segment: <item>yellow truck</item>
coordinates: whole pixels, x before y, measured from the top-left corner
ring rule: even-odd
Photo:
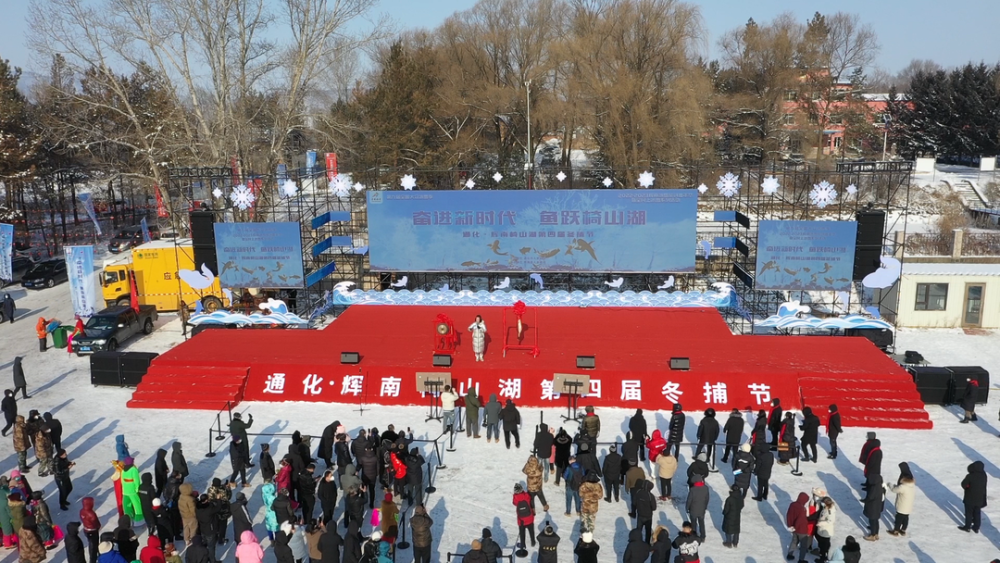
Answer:
[[[178,311],[182,300],[191,310],[200,299],[206,312],[211,312],[230,306],[229,300],[223,292],[217,277],[211,281],[202,274],[203,283],[199,283],[195,273],[195,285],[205,285],[199,290],[179,277],[179,270],[197,271],[201,269],[195,267],[193,246],[190,239],[161,239],[137,246],[128,253],[114,260],[106,261],[101,277],[102,293],[107,307],[130,305],[131,287],[128,274],[132,270],[135,274],[139,305],[154,305],[157,311]]]

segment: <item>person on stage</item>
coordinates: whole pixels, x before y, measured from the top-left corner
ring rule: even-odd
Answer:
[[[477,315],[475,321],[470,325],[468,329],[471,333],[473,338],[473,350],[476,357],[476,361],[484,361],[485,338],[486,334],[486,326],[480,315]]]

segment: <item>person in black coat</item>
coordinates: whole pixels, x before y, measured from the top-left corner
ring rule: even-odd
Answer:
[[[506,447],[510,450],[510,436],[514,436],[516,449],[520,447],[520,441],[518,429],[521,423],[521,418],[519,412],[511,399],[507,399],[505,406],[501,410],[500,415],[500,419],[502,423]]]
[[[336,432],[339,425],[339,421],[335,421],[325,427],[322,433],[317,452],[317,456],[325,462],[327,468],[332,467],[333,451]]]
[[[232,469],[232,474],[229,480],[235,484],[237,475],[239,475],[243,486],[247,486],[246,474],[246,470],[249,460],[246,456],[245,449],[240,436],[233,436],[231,442],[229,450]]]
[[[686,417],[683,412],[681,403],[674,403],[672,409],[672,414],[670,419],[668,428],[667,445],[664,454],[670,455],[671,449],[674,449],[673,457],[679,458],[680,445],[683,441],[684,437],[684,429],[686,422]]]
[[[62,449],[61,438],[62,438],[63,428],[60,421],[54,418],[51,413],[47,412],[42,415],[43,419],[50,430],[50,438],[56,451]]]
[[[756,447],[758,443],[767,443],[767,421],[768,417],[767,412],[762,409],[758,411],[758,413],[751,434],[751,444]]]
[[[677,551],[678,557],[674,560],[680,563],[696,562],[699,561],[698,549],[701,542],[699,538],[693,533],[693,528],[690,522],[686,521],[682,523],[681,530],[676,537],[672,545]]]
[[[842,432],[841,417],[836,404],[831,404],[828,409],[830,413],[827,424],[827,433],[829,438],[831,451],[827,459],[836,459],[838,454],[837,443],[837,438]]]
[[[265,482],[272,482],[276,474],[276,470],[273,458],[270,453],[270,445],[265,443],[261,445],[261,453],[259,456],[259,464],[261,474]]]
[[[638,445],[638,452],[640,460],[645,461],[646,457],[644,445],[646,440],[649,438],[647,424],[642,409],[637,409],[635,414],[630,418],[628,426],[632,442],[635,441]]]
[[[877,475],[881,476],[881,472],[883,456],[880,445],[880,440],[874,438],[871,442],[871,447],[868,449],[864,464],[864,474],[866,478],[866,487],[867,485],[867,477],[871,475]]]
[[[533,446],[535,455],[538,459],[542,466],[544,483],[548,481],[549,475],[553,470],[549,461],[551,457],[554,444],[554,436],[550,431],[548,425],[541,423],[535,435]]]
[[[12,378],[14,387],[12,391],[15,396],[19,389],[22,393],[22,398],[27,399],[31,397],[26,394],[26,380],[22,364],[22,356],[15,356],[12,371],[13,376]]]
[[[622,446],[621,451],[621,467],[620,472],[622,484],[624,484],[624,476],[628,469],[632,466],[630,462],[634,461],[638,466],[640,443],[633,439],[632,432],[627,432],[625,441]]]
[[[797,444],[795,417],[794,412],[788,411],[785,415],[779,434],[781,443],[787,444],[787,448],[783,450],[779,448],[778,458],[779,464],[783,465],[788,464],[793,455]]]
[[[286,489],[280,489],[271,505],[271,510],[276,514],[276,520],[279,525],[284,522],[290,522],[294,521],[295,517],[290,498]]]
[[[379,481],[379,459],[374,448],[369,444],[363,451],[359,453],[358,460],[360,470],[360,478],[367,490],[368,496],[369,509],[374,509],[375,494],[377,487],[375,486]]]
[[[585,474],[594,473],[599,477],[603,477],[603,473],[598,460],[594,452],[591,451],[590,444],[585,442],[580,445],[580,450],[577,456],[577,462],[580,464],[581,468],[585,470]]]
[[[778,442],[783,420],[783,411],[780,405],[780,399],[776,398],[771,400],[772,407],[767,420],[767,426],[771,433],[771,446],[776,447]]]
[[[561,538],[554,531],[551,525],[546,525],[542,532],[538,537],[538,552],[537,563],[558,563],[558,544]]]
[[[196,508],[196,517],[198,524],[199,533],[204,541],[208,550],[210,560],[214,563],[217,561],[215,553],[218,537],[219,515],[221,508],[218,501],[209,500],[208,495],[202,494],[197,503]]]
[[[979,388],[978,380],[971,378],[967,378],[967,384],[961,402],[961,406],[964,412],[964,418],[959,422],[964,423],[968,423],[971,421],[977,421],[978,417],[975,413],[975,409]]]
[[[351,524],[357,523],[360,527],[364,520],[366,501],[360,490],[353,488],[348,492],[345,502],[344,525],[349,528]],[[345,537],[345,545],[346,547],[347,537]]]
[[[334,475],[334,470],[328,469],[320,480],[317,489],[317,498],[319,501],[322,513],[322,523],[327,526],[333,518],[338,498],[338,489]]]
[[[347,443],[347,433],[342,433],[335,436],[334,453],[339,474],[342,476],[347,466],[353,463],[352,455],[350,447]]]
[[[803,461],[808,461],[817,462],[817,451],[818,433],[821,422],[818,416],[815,415],[810,407],[804,407],[802,411],[803,417],[803,423],[799,427],[802,432],[801,442],[803,457]],[[811,450],[811,455],[808,454]]]
[[[725,535],[724,547],[738,548],[738,546],[741,529],[741,513],[744,507],[744,495],[738,485],[733,485],[730,490],[730,493],[724,504],[722,530]]]
[[[968,474],[961,483],[963,490],[963,502],[965,510],[965,525],[958,528],[967,532],[972,531],[978,533],[981,525],[981,509],[987,506],[987,478],[983,461],[976,461],[968,466]]]
[[[318,546],[322,556],[320,562],[315,562],[311,561],[311,563],[341,563],[341,551],[344,541],[337,531],[336,526],[329,526],[320,537]]]
[[[154,464],[155,497],[161,497],[163,493],[169,478],[169,467],[166,460],[167,451],[161,447],[157,452]]]
[[[745,421],[739,410],[734,408],[731,412],[723,429],[726,436],[726,446],[722,462],[728,464],[730,454],[735,455],[742,440]]]
[[[769,490],[769,480],[771,475],[774,462],[774,458],[767,443],[759,443],[754,451],[755,457],[754,475],[757,477],[757,496],[751,498],[756,501],[767,501]]]
[[[162,505],[162,501],[158,498],[153,500],[153,507],[156,524],[156,536],[160,538],[164,545],[173,541],[176,536],[175,528],[172,515],[168,509]]]
[[[0,316],[0,322],[8,321],[12,324],[15,319],[16,309],[16,305],[9,293],[6,293],[0,307],[0,312],[3,312]]]
[[[615,502],[619,502],[622,476],[621,468],[622,460],[622,456],[617,453],[617,445],[611,445],[608,452],[605,457],[602,468],[604,477],[605,502],[611,502],[611,498],[614,497]]]
[[[12,428],[16,420],[17,414],[17,403],[13,390],[7,389],[4,393],[4,397],[0,405],[0,409],[4,414],[6,425],[3,429],[1,435],[6,436],[8,431]]]
[[[186,478],[189,474],[189,469],[182,451],[182,443],[174,441],[172,445],[171,461],[172,467],[175,472],[179,472],[182,479]]]
[[[363,540],[360,531],[361,519],[352,521],[349,525],[343,541],[343,563],[359,563],[362,555],[361,547]],[[361,506],[363,511],[364,504],[362,500]]]
[[[561,474],[562,476],[569,464],[569,460],[571,453],[572,443],[572,439],[564,429],[560,428],[555,437],[554,441],[556,470],[555,475],[555,484],[559,486]]]
[[[652,546],[652,551],[650,555],[649,563],[671,563],[670,558],[672,550],[672,545],[669,530],[664,526],[658,526],[655,531],[655,540]]]
[[[311,462],[305,469],[296,476],[296,485],[299,495],[299,502],[302,508],[302,514],[303,522],[309,523],[312,520],[316,501],[316,494],[317,482],[314,476],[315,465]]]
[[[185,563],[213,563],[214,559],[210,557],[210,553],[208,549],[205,545],[204,539],[199,535],[195,535],[192,539],[190,544],[185,551]]]
[[[405,463],[407,470],[406,475],[405,496],[408,500],[410,506],[423,504],[423,467],[425,460],[422,456],[417,448],[412,448],[406,458]]]
[[[117,527],[114,531],[114,540],[118,547],[118,550],[127,561],[133,561],[138,559],[137,554],[140,546],[132,526],[131,520],[128,516],[124,515],[119,518]]]
[[[147,530],[154,530],[156,525],[155,516],[153,509],[153,500],[158,498],[152,476],[149,472],[141,474],[140,483],[138,488],[138,492],[143,518],[146,524]]]
[[[695,460],[687,467],[687,484],[690,486],[694,484],[695,480],[695,475],[699,475],[703,478],[707,478],[710,472],[707,462],[707,457],[705,453],[700,453],[695,456]]]
[[[233,532],[233,536],[237,541],[241,538],[244,531],[252,531],[252,521],[247,508],[248,500],[244,493],[240,492],[230,504],[230,511],[232,516]]]
[[[716,411],[712,408],[708,408],[705,412],[705,414],[697,429],[697,434],[698,444],[696,450],[696,455],[706,450],[708,460],[711,468],[715,468],[715,448],[720,432],[720,426],[716,418]]]
[[[650,543],[652,532],[652,520],[657,508],[656,497],[653,491],[653,483],[647,480],[641,480],[636,485],[631,494],[631,512],[636,515],[636,530],[643,529],[645,543]]]
[[[877,474],[869,474],[867,477],[867,484],[866,497],[860,500],[864,505],[864,515],[868,518],[869,526],[869,534],[863,538],[870,541],[875,541],[879,539],[879,532],[881,515],[884,509],[884,494],[885,492],[881,475]]]
[[[648,543],[643,541],[642,537],[642,533],[638,527],[630,531],[626,548],[622,559],[622,563],[645,563],[650,553],[650,547]]]
[[[289,544],[293,533],[291,523],[286,522],[281,525],[280,529],[275,535],[273,549],[277,563],[296,563],[292,550]]]
[[[577,563],[598,563],[598,553],[601,547],[594,541],[592,532],[583,532],[575,547],[574,552],[577,556]]]
[[[756,461],[751,451],[751,445],[748,443],[741,446],[739,450],[734,455],[732,462],[732,467],[734,475],[734,485],[741,489],[741,497],[745,499],[750,486],[751,477],[755,469]]]
[[[65,536],[64,538],[67,563],[86,563],[85,551],[83,542],[79,535],[79,530],[81,526],[81,522],[71,522],[67,524]]]

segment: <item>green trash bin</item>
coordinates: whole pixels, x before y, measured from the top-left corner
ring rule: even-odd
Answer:
[[[53,342],[53,346],[56,348],[63,349],[67,347],[68,336],[74,328],[70,326],[60,326],[52,332]]]

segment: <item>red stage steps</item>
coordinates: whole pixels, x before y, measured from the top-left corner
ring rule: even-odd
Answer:
[[[838,379],[804,377],[799,380],[801,398],[803,406],[810,406],[825,424],[829,404],[837,404],[844,426],[874,428],[931,429],[933,425],[912,379],[907,375],[885,375],[877,378],[849,376]]]
[[[151,366],[126,405],[130,408],[221,410],[226,407],[227,401],[235,405],[242,400],[250,366],[212,366],[156,364]]]

